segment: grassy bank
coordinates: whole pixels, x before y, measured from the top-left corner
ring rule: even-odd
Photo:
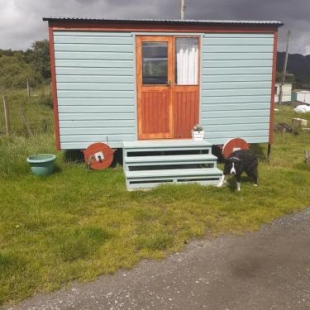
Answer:
[[[122,167],[118,166],[100,171],[88,171],[84,163],[72,162],[65,153],[55,151],[52,129],[38,132],[32,137],[15,133],[8,138],[2,137],[0,150],[0,304],[19,301],[37,292],[51,291],[64,286],[74,280],[89,281],[101,274],[113,273],[121,268],[130,268],[144,258],[152,259],[163,258],[169,253],[181,249],[189,240],[207,235],[211,237],[219,234],[234,233],[241,233],[254,230],[278,217],[308,207],[310,200],[309,182],[310,164],[304,164],[304,149],[310,150],[310,133],[296,130],[295,134],[279,133],[275,134],[275,142],[272,148],[270,161],[266,161],[267,145],[260,145],[255,147],[260,159],[260,187],[255,187],[244,178],[241,193],[234,191],[234,184],[232,180],[228,187],[220,188],[195,185],[163,185],[151,191],[137,192],[126,191]],[[55,173],[47,177],[37,177],[31,174],[26,160],[27,156],[40,152],[56,153],[57,157]],[[296,117],[291,108],[284,106],[276,113],[276,120],[291,123],[292,117]],[[51,115],[51,111],[44,108],[47,120]],[[302,115],[310,121],[309,115]]]

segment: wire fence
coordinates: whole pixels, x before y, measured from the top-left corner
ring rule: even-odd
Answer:
[[[43,133],[53,132],[53,117],[52,100],[50,90],[46,86],[39,89],[29,90],[10,90],[3,91],[2,98],[3,103],[0,112],[0,136],[20,135],[21,136],[34,136]]]

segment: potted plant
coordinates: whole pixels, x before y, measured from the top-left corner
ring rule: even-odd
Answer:
[[[204,131],[203,127],[199,124],[197,124],[193,127],[192,132],[192,136],[193,140],[203,140],[204,138]]]

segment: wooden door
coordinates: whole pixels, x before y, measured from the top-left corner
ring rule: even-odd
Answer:
[[[137,36],[137,90],[138,112],[138,139],[165,139],[190,138],[193,126],[198,123],[199,115],[199,75],[198,38],[193,38],[196,43],[196,54],[192,60],[187,56],[189,48],[189,39],[186,37],[186,45],[182,47],[182,38],[167,36]],[[198,72],[190,73],[191,78],[187,77],[189,71],[194,69]],[[185,63],[182,57],[186,59]]]

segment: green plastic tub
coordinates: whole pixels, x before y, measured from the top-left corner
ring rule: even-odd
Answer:
[[[27,161],[30,165],[32,173],[35,175],[39,175],[44,176],[52,174],[54,170],[54,163],[56,159],[56,156],[52,154],[35,154],[37,155],[28,156]]]

